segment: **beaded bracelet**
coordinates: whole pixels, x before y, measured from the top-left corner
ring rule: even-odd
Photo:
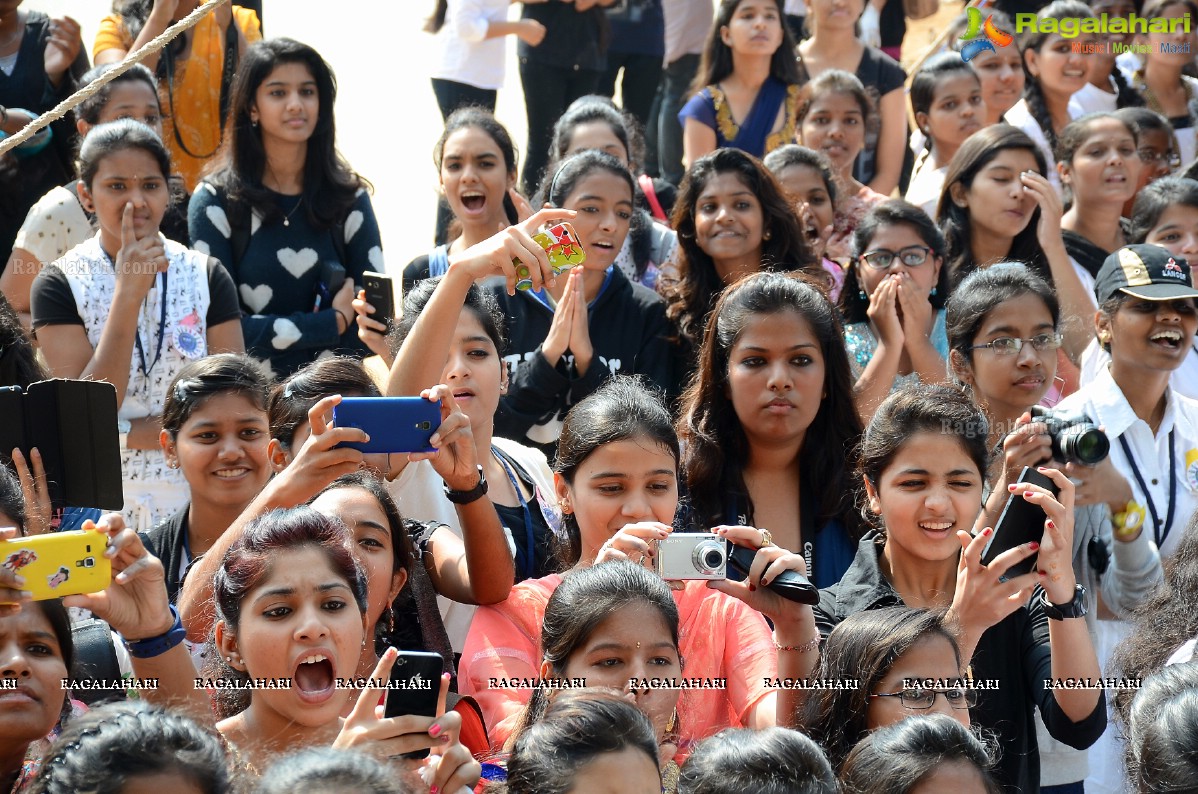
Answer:
[[[809,652],[818,648],[821,641],[821,636],[816,636],[807,642],[796,646],[783,645],[775,643],[777,651],[793,651],[801,653]]]

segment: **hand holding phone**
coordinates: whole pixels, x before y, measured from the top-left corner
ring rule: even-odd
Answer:
[[[1044,523],[1047,517],[1043,509],[1027,501],[1022,494],[1025,489],[1017,488],[1009,496],[1006,504],[994,529],[992,539],[982,553],[982,563],[988,565],[1004,552],[1028,543],[1040,541],[1044,534]],[[1029,467],[1024,467],[1015,485],[1031,484],[1045,488],[1055,496],[1059,492],[1055,483],[1047,476]],[[1009,579],[1035,570],[1038,555],[1034,554],[1007,569],[1005,577]]]
[[[110,558],[105,555],[107,540],[105,535],[93,530],[82,530],[0,541],[0,567],[25,580],[22,589],[32,594],[32,600],[46,600],[70,595],[99,592],[107,588],[112,579]]]
[[[396,453],[435,452],[429,440],[441,425],[441,410],[439,404],[420,397],[366,397],[362,398],[344,398],[333,409],[334,424],[340,428],[359,428],[367,434],[368,440],[364,442],[345,442],[340,445],[366,453]]]
[[[367,317],[389,328],[395,317],[393,283],[391,277],[385,274],[368,271],[363,274],[363,287],[365,294],[365,301],[375,309]]]

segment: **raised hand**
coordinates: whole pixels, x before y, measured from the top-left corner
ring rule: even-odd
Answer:
[[[905,344],[920,339],[926,339],[931,328],[932,318],[932,306],[928,296],[919,289],[909,273],[903,272],[891,279],[897,279],[897,300],[901,310],[901,325]]]
[[[550,366],[556,366],[564,354],[572,348],[572,336],[575,326],[574,315],[577,302],[576,291],[573,287],[577,278],[576,269],[569,272],[565,289],[556,306],[549,330],[541,347],[541,352]]]
[[[890,348],[900,348],[904,341],[904,326],[899,317],[898,308],[898,280],[894,277],[886,277],[871,294],[867,315],[872,324],[877,330],[879,342]]]
[[[638,522],[626,525],[610,538],[604,542],[597,552],[594,560],[595,564],[617,559],[626,560],[652,568],[652,561],[656,553],[656,547],[654,542],[668,537],[672,530],[670,526],[656,522]]]
[[[554,277],[546,251],[531,238],[538,228],[549,222],[572,219],[576,215],[576,211],[557,208],[545,208],[534,213],[516,225],[510,226],[487,239],[451,257],[450,268],[466,271],[474,280],[498,274],[506,279],[509,294],[514,296],[519,278],[513,261],[517,259],[528,268],[533,290],[540,290],[546,282],[551,282]]]
[[[375,311],[375,307],[366,301],[365,290],[359,290],[356,297],[352,302],[352,308],[356,316],[357,334],[359,339],[373,352],[378,355],[390,366],[393,360],[390,348],[386,341],[387,326],[369,316]]]
[[[1019,175],[1026,191],[1034,197],[1041,211],[1037,227],[1037,238],[1043,248],[1051,247],[1054,242],[1059,245],[1061,238],[1061,223],[1064,210],[1062,199],[1047,178],[1033,171],[1026,171]]]
[[[30,592],[23,589],[26,583],[25,579],[12,569],[5,567],[0,567],[0,617],[6,617],[19,613],[23,606],[31,601],[32,597]],[[21,535],[18,527],[0,527],[0,541],[15,540]]]
[[[744,602],[775,622],[801,620],[805,618],[813,619],[812,607],[793,602],[768,589],[767,585],[787,569],[807,576],[806,564],[803,557],[771,543],[763,545],[768,536],[761,529],[745,526],[718,526],[711,529],[714,534],[733,543],[757,551],[745,581],[717,580],[708,582],[708,587],[725,593]]]
[[[157,274],[166,272],[169,265],[161,237],[155,227],[140,239],[136,235],[133,221],[134,205],[129,201],[124,207],[121,224],[121,246],[115,258],[116,292],[140,303],[145,297],[154,284]]]
[[[332,395],[317,402],[308,412],[311,434],[301,447],[290,464],[268,483],[267,487],[279,504],[299,505],[304,503],[342,475],[357,471],[363,463],[363,453],[355,449],[336,446],[344,442],[364,442],[368,440],[367,434],[359,428],[329,426],[325,418],[342,399],[340,395]]]
[[[34,446],[30,455],[31,470],[19,448],[14,448],[11,457],[19,479],[26,508],[26,533],[31,536],[43,534],[51,530],[52,508],[50,497],[48,492],[47,477],[40,452]]]
[[[49,33],[44,52],[44,69],[48,78],[56,88],[60,85],[66,73],[77,58],[82,47],[81,27],[77,21],[68,16],[50,20]]]
[[[436,451],[431,453],[409,453],[408,461],[430,460],[434,469],[452,490],[469,491],[479,485],[478,457],[470,422],[458,405],[449,386],[441,384],[421,392],[421,397],[432,402],[440,402],[441,424],[429,441]]]
[[[566,288],[573,290],[573,318],[570,331],[569,348],[574,358],[574,366],[579,375],[584,375],[592,363],[593,349],[589,334],[589,315],[585,294],[584,270],[580,267],[574,267],[570,274],[572,281]]]
[[[985,630],[999,622],[1027,603],[1033,589],[1043,578],[1035,571],[1003,581],[1002,577],[1011,566],[1035,553],[1040,546],[1036,542],[1021,545],[1003,552],[988,565],[981,563],[982,554],[993,533],[993,529],[987,526],[976,537],[963,530],[956,532],[964,550],[960,557],[954,597],[947,616],[950,622],[956,625],[964,665],[970,660],[978,642]]]

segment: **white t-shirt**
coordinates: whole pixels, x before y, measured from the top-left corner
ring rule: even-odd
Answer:
[[[94,231],[79,201],[71,191],[61,186],[52,189],[34,204],[17,234],[13,247],[26,250],[43,265],[59,259],[76,246],[84,242],[93,235]]]
[[[431,77],[467,84],[482,89],[497,89],[503,86],[505,70],[505,36],[486,38],[487,30],[492,23],[506,21],[511,3],[507,0],[448,0],[446,18],[443,26],[437,34],[440,58],[431,71]]]

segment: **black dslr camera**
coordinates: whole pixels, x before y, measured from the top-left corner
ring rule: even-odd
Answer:
[[[1106,434],[1087,417],[1080,415],[1072,415],[1061,413],[1039,406],[1033,406],[1030,410],[1034,421],[1047,425],[1050,438],[1053,459],[1068,463],[1072,462],[1092,466],[1106,459],[1110,450],[1110,441]]]

